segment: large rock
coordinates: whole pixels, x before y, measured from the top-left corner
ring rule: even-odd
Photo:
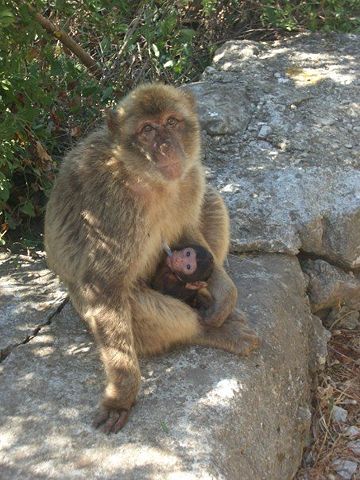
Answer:
[[[296,256],[300,251],[350,270],[360,279],[360,242],[359,101],[360,37],[349,35],[302,35],[271,44],[248,42],[229,42],[218,51],[212,67],[207,69],[201,82],[190,86],[198,96],[205,143],[205,161],[209,180],[223,193],[231,214],[233,252],[275,252],[231,260],[230,268],[239,288],[239,307],[247,312],[251,323],[263,338],[262,348],[248,359],[240,359],[224,352],[197,347],[182,347],[164,356],[141,361],[143,380],[138,402],[126,428],[116,436],[105,437],[91,428],[90,421],[101,393],[103,373],[93,342],[69,304],[62,308],[63,295],[45,270],[37,276],[43,264],[12,266],[19,260],[9,257],[3,265],[0,321],[2,349],[0,404],[0,476],[12,480],[69,478],[144,479],[187,479],[266,480],[291,479],[296,471],[309,428],[312,374],[325,363],[327,334],[318,318],[312,315],[306,293],[306,283]]]
[[[103,374],[95,346],[84,326],[69,304],[53,317],[50,325],[44,326],[31,341],[14,349],[1,364],[0,417],[0,453],[1,477],[10,480],[107,478],[112,479],[180,479],[275,480],[292,478],[299,464],[310,421],[310,352],[312,348],[312,319],[305,291],[306,284],[297,259],[285,255],[267,254],[240,259],[231,258],[230,270],[239,290],[239,307],[246,311],[252,324],[264,340],[261,350],[246,360],[221,351],[197,347],[184,347],[157,358],[142,360],[142,387],[138,402],[125,428],[118,435],[107,437],[93,429],[90,424],[102,389]]]
[[[312,310],[314,312],[344,304],[357,310],[360,309],[360,281],[352,274],[347,273],[337,267],[333,266],[321,259],[315,260],[308,259],[302,263],[302,267],[309,279],[308,292]]]
[[[323,36],[317,35],[302,35],[269,44],[246,41],[229,41],[216,53],[213,66],[206,70],[202,80],[191,87],[199,99],[206,144],[205,159],[210,179],[222,192],[230,208],[233,252],[264,251],[297,254],[300,250],[323,257],[347,268],[360,268],[360,127],[359,123],[360,81],[360,36],[336,34]]]

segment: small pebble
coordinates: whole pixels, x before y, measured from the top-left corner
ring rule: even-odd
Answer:
[[[322,125],[329,126],[333,125],[335,122],[336,121],[332,118],[330,117],[327,117],[320,119],[320,122]]]
[[[347,480],[351,480],[353,475],[357,470],[358,463],[349,460],[341,459],[337,459],[332,463],[333,467],[337,473],[342,479]]]
[[[349,442],[347,446],[355,455],[360,455],[360,440],[356,440],[356,441]]]
[[[353,399],[344,399],[342,402],[342,404],[349,405],[357,405],[358,401],[357,403],[357,400]]]
[[[271,134],[272,130],[268,125],[262,125],[258,133],[258,138],[267,138],[267,136]]]
[[[206,73],[211,75],[212,74],[217,73],[217,71],[214,67],[210,66],[206,67],[205,71]]]
[[[355,426],[349,426],[344,432],[345,435],[350,438],[355,438],[358,436],[360,436],[360,428],[359,428]]]
[[[360,325],[359,320],[359,313],[358,311],[354,311],[346,314],[340,321],[340,325],[345,328],[347,329],[351,329],[351,330],[355,329]]]
[[[334,422],[339,423],[343,423],[346,421],[348,414],[347,410],[346,410],[343,408],[338,406],[334,406],[332,412],[332,418]]]

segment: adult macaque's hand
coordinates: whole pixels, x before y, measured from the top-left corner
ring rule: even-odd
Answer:
[[[217,293],[219,294],[214,295],[214,300],[212,304],[206,309],[200,312],[203,324],[205,325],[218,327],[222,325],[224,322],[234,310],[236,305],[237,296],[237,292],[236,288],[232,283],[231,288],[223,289]]]

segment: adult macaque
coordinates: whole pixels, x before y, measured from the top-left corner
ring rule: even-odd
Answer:
[[[204,307],[210,307],[211,298],[204,289],[208,286],[207,281],[213,272],[214,266],[214,259],[211,253],[203,247],[199,245],[188,245],[186,246],[178,246],[170,252],[160,264],[151,282],[151,287],[167,295],[169,295],[184,301],[190,305],[195,307],[199,310],[203,310]],[[202,290],[201,294],[198,290]]]
[[[200,159],[200,130],[193,97],[187,92],[159,84],[149,84],[135,89],[108,115],[106,123],[73,149],[64,160],[48,204],[45,222],[45,242],[49,265],[65,282],[75,309],[89,325],[97,342],[105,369],[107,381],[100,411],[93,424],[105,432],[117,432],[125,423],[138,391],[140,380],[138,355],[160,353],[176,344],[199,344],[221,348],[240,355],[247,354],[259,344],[254,332],[246,327],[238,314],[233,313],[237,297],[236,288],[223,267],[229,244],[229,220],[223,201],[211,187],[206,187]],[[200,323],[196,311],[183,302],[145,286],[143,280],[150,282],[158,265],[164,241],[170,244],[200,244],[210,251],[214,258],[214,270],[207,286],[214,300],[205,317],[206,326]]]

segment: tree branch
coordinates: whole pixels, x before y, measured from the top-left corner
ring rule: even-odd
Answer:
[[[79,45],[66,33],[58,28],[50,21],[42,15],[36,11],[29,5],[28,7],[35,18],[41,25],[45,30],[56,38],[75,55],[76,55],[84,66],[86,66],[93,76],[94,75],[100,81],[102,77],[102,72],[96,61]]]

